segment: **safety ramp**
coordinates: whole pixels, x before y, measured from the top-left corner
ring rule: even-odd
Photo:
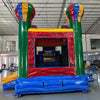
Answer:
[[[18,79],[18,73],[14,73],[14,74],[9,75],[3,78],[2,77],[3,90],[14,89],[15,89],[15,81],[17,77]]]

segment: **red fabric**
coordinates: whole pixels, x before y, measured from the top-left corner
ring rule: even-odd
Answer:
[[[35,15],[35,8],[33,6],[33,10],[32,13],[30,17],[30,21],[29,21],[31,24],[31,21]]]
[[[71,4],[69,7],[70,16],[71,16],[72,23],[75,22],[75,15],[74,8],[74,4]]]
[[[28,72],[28,76],[29,78],[39,76],[43,76],[56,75],[73,75],[73,77],[76,73],[75,72],[75,67],[73,68],[39,68],[29,67]]]
[[[29,78],[38,76],[42,76],[55,75],[74,75],[72,76],[76,75],[75,64],[75,60],[74,45],[74,37],[73,32],[29,32],[28,35],[28,76]],[[58,67],[50,68],[35,68],[35,63],[34,65],[35,61],[35,57],[34,56],[35,52],[34,51],[36,50],[34,50],[36,40],[35,42],[35,38],[40,38],[38,37],[43,38],[41,39],[48,37],[46,38],[51,38],[51,37],[55,38],[59,37],[57,38],[68,38],[68,42],[69,54],[69,67],[62,67],[56,68]]]
[[[67,28],[67,25],[64,25],[64,28]]]
[[[42,39],[36,39],[36,46],[51,47],[58,46],[60,46],[62,45],[62,39],[52,38],[45,39],[41,38]]]
[[[37,26],[35,25],[33,25],[33,28],[37,28]]]
[[[20,17],[18,11],[17,12],[17,8],[16,6],[15,11],[17,16],[19,21],[20,21]]]

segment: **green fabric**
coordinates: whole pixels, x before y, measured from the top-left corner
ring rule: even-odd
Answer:
[[[19,22],[19,63],[18,76],[20,78],[27,78],[28,70],[28,29],[30,25],[30,23],[29,22],[21,21],[23,22]]]
[[[33,6],[29,3],[28,4],[28,8],[27,19],[28,23],[30,19],[30,17],[31,15],[33,10]],[[31,27],[31,26],[30,25],[30,27]]]
[[[28,69],[27,71],[28,62],[28,58],[27,54],[28,50],[28,40],[27,42],[28,38],[28,31],[27,33],[28,29],[27,26],[27,22],[22,22],[24,21],[20,22],[19,23],[19,68],[18,73],[19,71],[18,76],[20,78],[26,78],[27,77]]]
[[[72,23],[73,27],[72,27],[74,31],[74,41],[75,53],[76,67],[76,71],[77,75],[84,75],[84,71],[83,62],[83,54],[82,41],[82,35],[81,26],[81,22],[76,22]]]
[[[69,11],[69,6],[66,11],[66,14],[69,19],[69,24],[70,28],[72,28],[72,24],[71,17]]]
[[[64,25],[61,25],[61,28],[64,28]]]
[[[79,64],[80,68],[80,75],[84,75],[84,69],[83,56],[83,52],[82,39],[82,35],[81,22],[78,22],[78,24],[79,28],[78,26],[79,34],[79,54],[80,64],[79,62],[80,66]]]
[[[76,74],[79,75],[80,75],[79,61],[79,46],[78,41],[79,43],[78,39],[79,37],[78,24],[77,22],[74,22],[72,27],[74,31],[74,45],[75,51],[75,55],[76,69]]]
[[[82,41],[82,35],[81,26],[81,22],[74,22],[73,24],[72,22],[72,27],[74,31],[74,40],[75,54],[76,68],[76,74],[79,75],[84,75],[84,71],[83,62],[83,54]]]

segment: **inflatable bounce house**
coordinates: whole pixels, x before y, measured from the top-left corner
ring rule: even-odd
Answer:
[[[88,82],[93,80],[90,74],[86,74],[84,73],[83,60],[82,39],[81,22],[81,17],[83,14],[83,8],[81,4],[75,3],[70,5],[67,9],[65,13],[65,15],[68,20],[70,24],[70,29],[67,25],[63,25],[58,28],[60,29],[40,29],[35,26],[36,25],[31,25],[32,18],[34,17],[35,13],[35,9],[31,4],[26,2],[23,2],[18,4],[15,10],[17,17],[18,15],[19,25],[19,35],[18,33],[19,39],[19,63],[18,74],[16,73],[13,74],[3,78],[2,81],[3,86],[3,90],[11,89],[15,88],[15,93],[19,98],[22,94],[39,93],[51,93],[60,92],[77,91],[81,91],[86,92],[89,90],[88,86]],[[41,50],[38,48],[42,48]]]

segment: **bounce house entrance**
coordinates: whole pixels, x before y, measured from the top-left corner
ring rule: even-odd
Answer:
[[[68,67],[69,65],[69,58],[68,53],[69,55],[68,50],[68,38],[36,38],[35,41],[35,54],[36,60],[35,58],[36,62],[35,60],[35,67],[37,68],[42,67],[46,68],[44,67]]]

